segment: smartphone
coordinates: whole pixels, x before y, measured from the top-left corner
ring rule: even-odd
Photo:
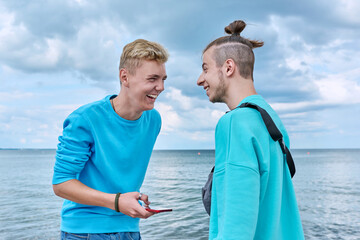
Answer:
[[[172,211],[172,209],[157,209],[145,208],[146,211],[147,209],[147,211],[155,213],[168,212]]]

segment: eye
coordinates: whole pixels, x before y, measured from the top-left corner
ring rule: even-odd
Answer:
[[[203,63],[202,65],[202,69],[204,73],[207,73],[208,69],[207,64]]]

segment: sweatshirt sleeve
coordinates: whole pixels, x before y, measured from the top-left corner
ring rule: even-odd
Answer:
[[[260,179],[257,140],[251,127],[238,125],[238,121],[233,121],[231,124],[230,138],[225,166],[224,187],[224,217],[222,218],[224,222],[218,225],[223,226],[222,232],[223,239],[253,239],[256,229],[259,208],[260,190]]]
[[[59,138],[59,143],[57,147],[56,156],[56,160],[54,168],[53,180],[52,183],[54,184],[58,184],[72,179],[76,179],[78,175],[84,167],[86,163],[89,159],[91,154],[91,148],[93,140],[89,125],[86,118],[79,114],[73,113],[64,121],[63,128],[63,134]]]

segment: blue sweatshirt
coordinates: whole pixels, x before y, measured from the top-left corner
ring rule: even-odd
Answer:
[[[238,108],[224,115],[217,124],[215,136],[216,147],[215,154],[215,168],[213,177],[211,210],[210,219],[209,239],[224,240],[258,239],[275,240],[293,240],[304,239],[303,231],[296,199],[289,170],[278,142],[272,140],[258,111],[250,108]],[[239,105],[245,102],[250,102],[258,105],[268,112],[283,135],[285,143],[289,147],[289,139],[286,131],[278,116],[260,95],[253,95],[244,99]]]
[[[112,108],[110,101],[110,95],[101,100],[81,107],[68,116],[63,125],[63,135],[59,137],[59,142],[56,154],[56,162],[54,167],[53,184],[59,184],[72,179],[76,179],[91,188],[108,193],[122,193],[139,191],[144,179],[146,171],[153,148],[161,127],[161,119],[159,113],[155,110],[145,111],[139,119],[132,121],[121,118]],[[83,205],[65,199],[62,210],[61,231],[76,233],[100,233],[123,232],[139,232],[139,220],[103,207]]]

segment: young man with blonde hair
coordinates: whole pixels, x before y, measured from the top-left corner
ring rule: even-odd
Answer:
[[[245,28],[246,24],[242,21],[235,21],[225,28],[226,33],[231,35],[219,38],[210,43],[203,52],[203,70],[196,84],[203,87],[208,97],[211,102],[224,102],[230,110],[218,122],[215,133],[215,167],[213,172],[210,214],[209,239],[224,240],[260,239],[273,240],[300,240],[304,238],[298,207],[291,179],[293,171],[289,172],[283,149],[287,149],[283,143],[289,146],[289,137],[279,117],[271,107],[261,96],[257,94],[253,82],[254,55],[252,49],[263,46],[263,42],[249,40],[240,36],[241,31]],[[262,117],[264,112],[268,114],[282,134],[281,141],[274,141],[267,128],[270,121],[264,121]]]
[[[155,100],[164,89],[164,80],[167,78],[165,64],[168,58],[168,53],[161,45],[146,40],[138,39],[124,47],[120,61],[119,74],[121,89],[118,95],[107,96],[103,99],[83,106],[71,113],[65,121],[63,127],[63,134],[59,138],[53,177],[53,187],[55,194],[65,199],[62,210],[61,234],[63,239],[141,239],[139,231],[139,218],[147,218],[153,215],[140,205],[139,201],[143,201],[145,206],[150,204],[147,195],[140,193],[140,188],[144,179],[149,160],[157,137],[161,127],[161,119],[159,114],[154,108]]]

